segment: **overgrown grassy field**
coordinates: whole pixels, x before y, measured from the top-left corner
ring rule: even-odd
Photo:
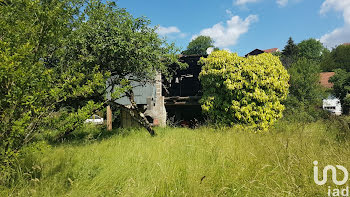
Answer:
[[[30,148],[27,155],[19,162],[22,166],[17,170],[22,172],[16,181],[7,186],[0,188],[0,196],[175,196],[323,196],[327,196],[328,185],[335,186],[329,181],[325,186],[317,186],[313,180],[313,161],[317,160],[320,166],[340,164],[350,169],[350,142],[337,140],[337,135],[339,131],[327,123],[319,122],[306,124],[290,123],[281,121],[267,133],[252,133],[232,128],[228,129],[217,129],[205,127],[193,130],[184,128],[157,128],[158,137],[151,137],[143,130],[122,130],[117,134],[106,137],[102,136],[96,136],[96,131],[92,130],[85,131],[86,136],[77,141],[73,139],[62,144],[48,146],[40,151]]]

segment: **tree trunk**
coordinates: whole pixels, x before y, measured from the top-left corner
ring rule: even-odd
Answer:
[[[134,95],[133,90],[129,90],[126,94],[130,101],[131,105],[128,109],[129,109],[129,112],[132,117],[142,125],[140,126],[142,126],[147,129],[151,136],[156,136],[156,134],[151,125],[148,121],[147,119],[141,110],[138,108],[136,103],[134,99]]]
[[[131,105],[132,106],[126,106],[110,101],[105,101],[101,107],[92,111],[92,114],[101,109],[105,107],[113,105],[117,105],[120,107],[127,109],[132,117],[142,126],[147,129],[151,136],[156,136],[156,134],[151,125],[141,110],[138,108],[136,103],[134,99],[134,94],[132,90],[128,90],[130,91],[126,92],[126,96],[129,98]],[[80,121],[84,121],[82,120],[75,122],[73,128],[63,133],[59,134],[56,138],[56,140],[62,139],[63,138],[73,132],[79,124]]]

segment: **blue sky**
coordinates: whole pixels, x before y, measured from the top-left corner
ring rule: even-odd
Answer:
[[[172,0],[117,0],[118,6],[124,8],[135,17],[145,16],[151,20],[153,26],[159,25],[158,31],[160,35],[166,37],[168,41],[175,42],[178,47],[185,49],[188,44],[195,36],[202,35],[211,36],[214,40],[217,47],[235,52],[242,56],[247,53],[256,48],[263,49],[276,48],[283,49],[290,35],[296,43],[309,38],[314,38],[319,39],[326,46],[330,48],[345,42],[350,42],[350,0]]]

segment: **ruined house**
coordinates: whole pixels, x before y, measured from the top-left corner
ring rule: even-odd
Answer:
[[[132,81],[131,85],[133,88],[134,100],[137,105],[139,109],[141,109],[144,114],[150,123],[157,126],[166,126],[166,112],[164,104],[164,96],[162,96],[162,78],[160,72],[156,76],[154,81],[146,82],[141,83],[141,82]],[[131,127],[138,126],[138,123],[134,120],[126,109],[121,108],[120,117],[121,126],[125,128]],[[116,103],[126,106],[131,105],[129,98],[124,95],[122,95],[119,99],[115,100]],[[110,89],[108,89],[107,99],[111,99]]]
[[[202,65],[199,65],[198,62],[202,56],[206,59],[207,55],[184,55],[179,58],[179,61],[188,64],[188,68],[182,70],[176,69],[177,65],[174,64],[170,67],[176,71],[171,80],[163,80],[163,94],[165,97],[165,106],[167,113],[168,119],[176,124],[180,124],[188,126],[192,126],[197,123],[203,121],[204,119],[199,101],[202,95],[202,91],[201,84],[198,77],[201,70]]]
[[[150,82],[143,84],[136,82],[132,83],[136,103],[140,109],[143,109],[145,115],[149,122],[156,126],[165,126],[168,119],[173,124],[190,126],[200,121],[204,120],[199,102],[202,95],[201,86],[200,82],[198,78],[201,71],[201,65],[198,65],[198,62],[201,57],[206,57],[206,55],[190,55],[186,56],[180,56],[179,61],[188,64],[187,69],[180,70],[176,64],[170,65],[170,68],[175,71],[171,79],[166,81],[165,77],[158,73],[154,82]],[[127,111],[121,110],[121,127],[130,127],[138,125],[129,114]],[[127,97],[122,97],[114,102],[124,105],[130,105],[130,102]],[[108,94],[106,98],[110,98],[110,94]]]

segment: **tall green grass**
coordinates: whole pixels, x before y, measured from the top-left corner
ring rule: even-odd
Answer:
[[[336,132],[334,128],[321,122],[307,124],[289,123],[281,121],[270,132],[257,134],[233,129],[217,129],[204,127],[194,130],[183,128],[157,128],[158,137],[150,137],[144,130],[123,131],[124,135],[119,134],[105,138],[91,137],[81,143],[70,141],[60,144],[52,145],[40,151],[31,150],[19,161],[21,173],[14,183],[0,188],[0,195],[5,196],[173,196],[320,196],[327,196],[327,185],[332,185],[331,181],[324,186],[317,186],[313,180],[313,161],[317,160],[320,166],[340,164],[350,169],[350,144],[346,141],[340,142],[336,140]]]

